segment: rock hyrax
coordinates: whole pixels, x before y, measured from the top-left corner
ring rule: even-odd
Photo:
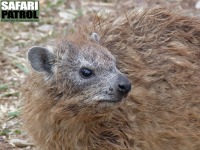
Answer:
[[[23,110],[25,125],[30,136],[32,136],[35,143],[40,149],[47,150],[142,150],[198,150],[200,146],[200,22],[198,18],[189,17],[174,13],[169,10],[155,8],[142,11],[133,11],[121,16],[103,21],[100,20],[92,26],[81,24],[74,34],[70,34],[65,38],[59,39],[44,46],[37,46],[30,49],[28,53],[28,58],[32,69],[24,87]]]

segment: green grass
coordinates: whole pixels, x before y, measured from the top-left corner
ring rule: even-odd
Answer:
[[[26,74],[30,73],[29,72],[28,68],[25,66],[19,63],[14,64],[22,71]]]
[[[8,137],[9,133],[10,135],[11,130],[6,128],[1,130],[0,131],[0,136],[4,136]]]
[[[0,91],[4,91],[8,89],[8,85],[6,84],[0,84]]]
[[[22,132],[23,131],[17,129],[12,132],[16,134],[16,135],[20,135]]]
[[[3,94],[2,93],[2,97],[8,97],[15,96],[19,96],[19,92],[7,92]]]
[[[19,116],[20,115],[20,111],[18,110],[10,112],[8,114],[9,117],[14,118]]]

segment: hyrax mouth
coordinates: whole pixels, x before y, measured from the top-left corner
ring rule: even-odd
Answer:
[[[106,100],[100,100],[99,103],[118,103],[122,101],[122,99],[114,100],[110,100],[104,99]]]
[[[99,100],[99,103],[119,103],[123,101],[124,99],[125,98],[129,95],[127,94],[125,95],[118,97],[120,98],[110,99],[103,99]]]

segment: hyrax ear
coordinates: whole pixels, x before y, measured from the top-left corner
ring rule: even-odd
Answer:
[[[51,73],[52,71],[52,67],[54,60],[54,54],[47,49],[48,48],[43,47],[35,46],[37,47],[32,47],[28,52],[28,58],[33,69],[39,72],[46,72]]]
[[[97,43],[99,43],[100,38],[98,34],[94,32],[93,32],[90,37],[91,37],[91,39]]]

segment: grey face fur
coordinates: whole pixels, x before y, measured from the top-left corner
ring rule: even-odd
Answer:
[[[34,47],[29,50],[28,54],[28,58],[33,69],[38,72],[42,73],[44,77],[48,76],[62,92],[64,96],[69,97],[77,96],[83,102],[88,104],[107,103],[114,103],[119,102],[127,95],[131,88],[131,85],[128,79],[116,68],[116,64],[115,59],[111,53],[105,48],[95,43],[81,43],[81,44],[65,41],[51,47],[51,50],[43,47]],[[92,75],[88,78],[84,78],[81,72],[83,68],[88,69],[85,71],[92,71]]]

